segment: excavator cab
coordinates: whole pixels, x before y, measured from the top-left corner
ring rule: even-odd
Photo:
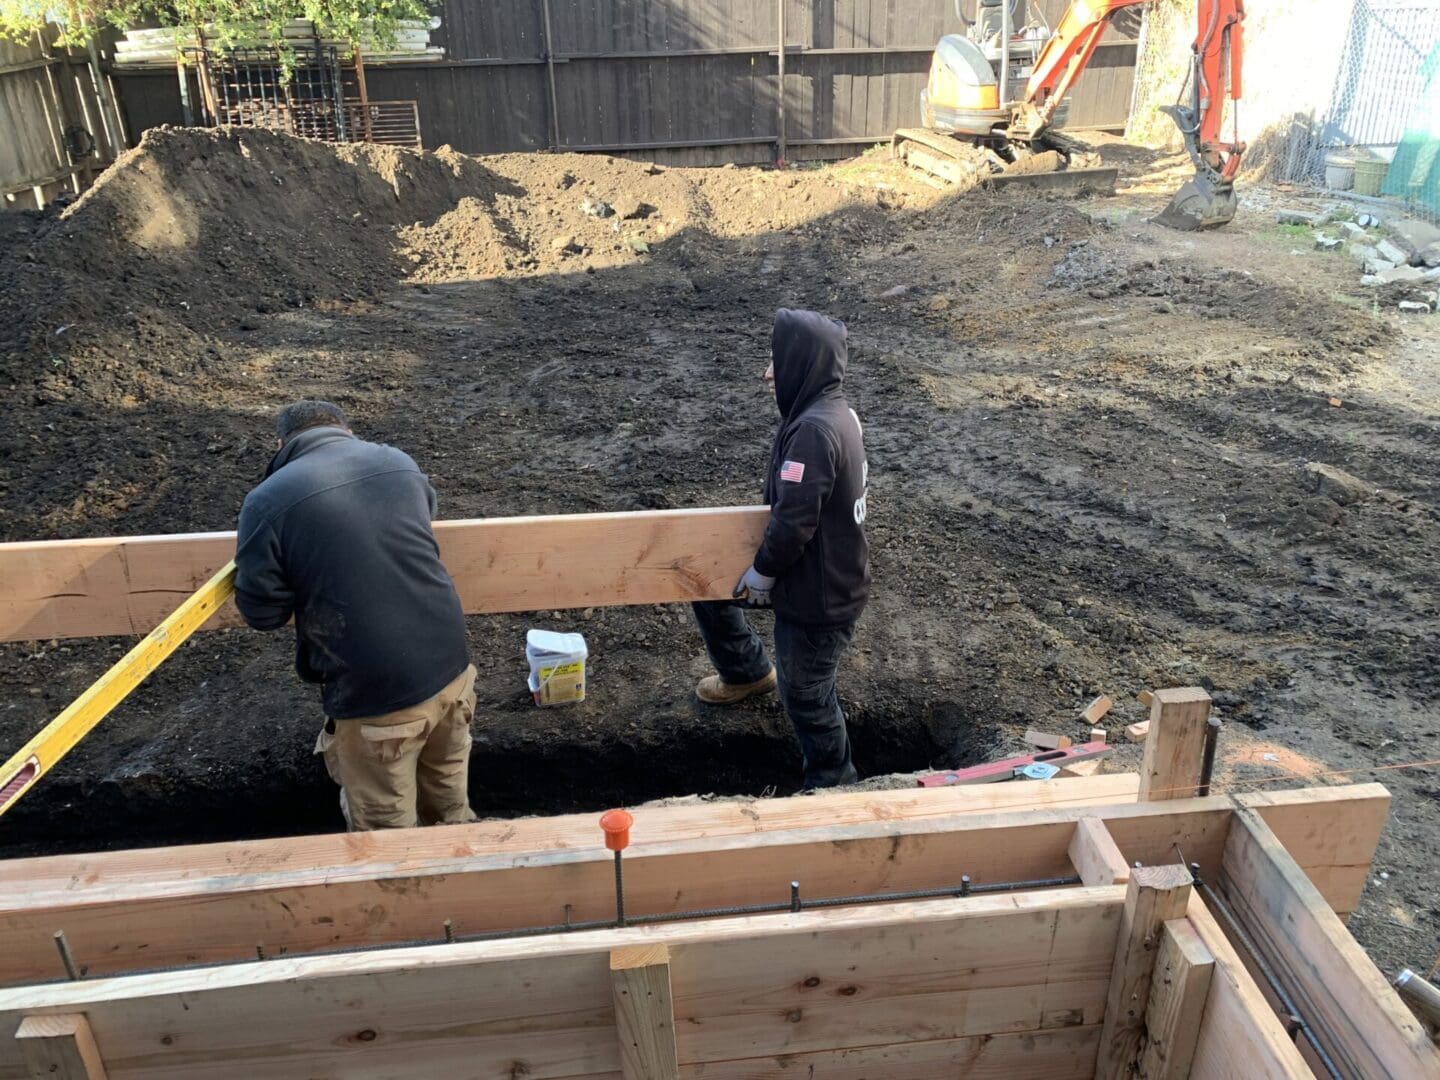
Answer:
[[[1036,9],[1031,15],[1029,0],[978,0],[972,20],[967,20],[967,33],[947,35],[940,40],[932,57],[928,81],[921,95],[922,123],[926,129],[977,138],[1003,133],[1011,122],[1014,103],[1022,98],[1036,58],[1052,35]],[[1063,127],[1064,115],[1055,117],[1052,127]]]

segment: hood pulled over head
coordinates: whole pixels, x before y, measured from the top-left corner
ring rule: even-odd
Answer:
[[[776,314],[772,334],[772,349],[776,400],[782,417],[790,418],[819,397],[838,391],[842,384],[848,356],[847,331],[843,323],[815,312],[781,308]]]

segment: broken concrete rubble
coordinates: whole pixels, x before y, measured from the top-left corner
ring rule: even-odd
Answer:
[[[1375,245],[1380,257],[1396,265],[1403,265],[1409,262],[1409,256],[1406,251],[1387,240],[1381,240]]]
[[[1397,218],[1388,223],[1386,228],[1398,245],[1407,252],[1407,261],[1431,267],[1440,266],[1440,227],[1412,218]]]
[[[1306,481],[1311,489],[1341,505],[1348,505],[1368,499],[1374,494],[1374,489],[1363,481],[1342,469],[1318,462],[1310,462],[1305,465]]]
[[[1391,284],[1398,282],[1417,281],[1425,278],[1425,273],[1418,268],[1409,266],[1396,266],[1378,271],[1363,278],[1361,283],[1371,285]],[[1373,277],[1374,281],[1366,280]]]

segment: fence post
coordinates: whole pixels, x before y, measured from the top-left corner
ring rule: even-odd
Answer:
[[[778,36],[776,116],[777,132],[777,164],[781,169],[786,166],[787,144],[785,102],[786,78],[786,28],[785,9],[787,0],[777,0],[777,14]]]
[[[560,131],[555,71],[554,48],[550,0],[541,0],[544,37],[544,56],[547,68],[551,145],[551,150],[560,148]]]

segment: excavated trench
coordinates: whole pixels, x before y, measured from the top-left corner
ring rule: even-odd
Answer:
[[[595,811],[688,794],[742,795],[791,794],[798,784],[798,746],[777,709],[766,709],[761,723],[726,723],[692,728],[684,738],[663,746],[607,740],[599,744],[537,740],[500,746],[479,732],[471,763],[471,802],[482,817],[506,817]],[[342,829],[335,788],[317,757],[305,768],[249,769],[244,786],[202,780],[184,770],[153,771],[139,778],[123,769],[101,782],[66,775],[47,781],[6,815],[4,853],[9,856],[219,841],[328,832]],[[994,729],[959,725],[953,711],[942,708],[938,714],[903,716],[875,714],[851,707],[849,717],[854,756],[867,776],[912,772],[945,761],[979,761],[995,742]],[[761,708],[744,709],[754,718]]]

